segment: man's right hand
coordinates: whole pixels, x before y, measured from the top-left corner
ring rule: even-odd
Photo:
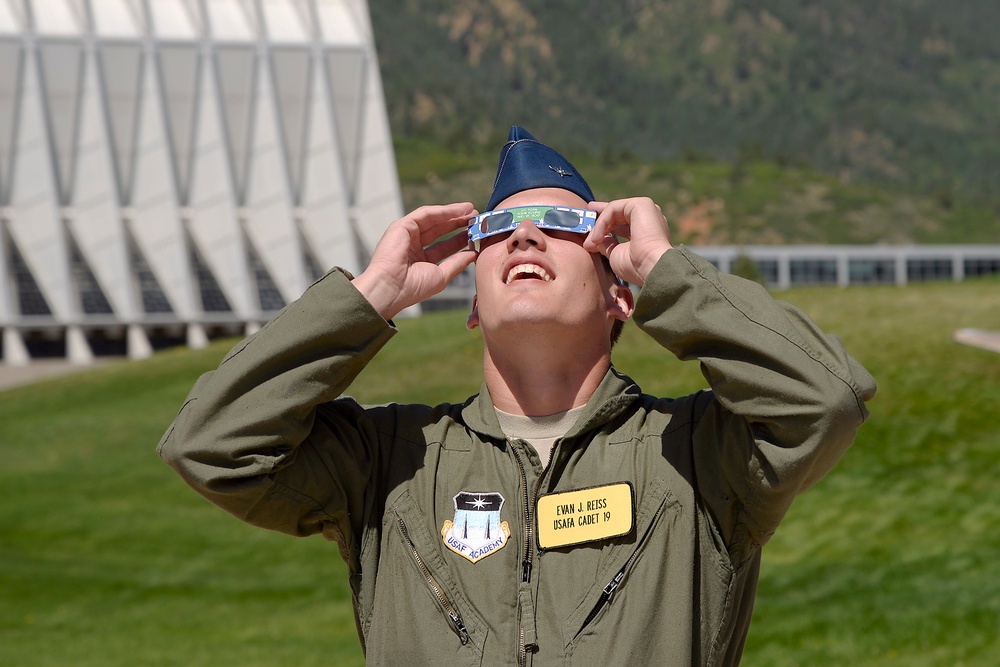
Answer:
[[[426,206],[419,208],[391,224],[381,238],[366,269],[351,282],[387,321],[407,307],[417,304],[442,291],[449,282],[475,261],[476,253],[468,247],[468,236],[463,232],[439,242],[434,241],[453,231],[466,228],[469,219],[477,213],[472,204],[467,202],[438,206]]]

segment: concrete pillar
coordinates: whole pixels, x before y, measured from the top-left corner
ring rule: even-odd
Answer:
[[[188,325],[187,332],[187,346],[192,349],[202,349],[208,346],[209,342],[207,334],[203,326],[198,323],[193,323]]]
[[[9,327],[3,329],[3,361],[5,365],[21,367],[29,365],[32,360],[19,331]]]
[[[137,360],[151,357],[153,353],[153,349],[143,327],[136,324],[128,325],[126,343],[127,355],[129,359]]]
[[[846,287],[850,285],[849,259],[846,252],[840,252],[837,257],[837,282],[840,287]]]
[[[904,252],[897,252],[894,257],[895,271],[895,281],[897,286],[905,286],[907,283],[907,258]]]
[[[789,289],[791,285],[790,268],[790,256],[786,253],[782,253],[778,258],[778,282],[777,289],[781,290],[785,290]]]
[[[93,363],[94,356],[92,351],[81,328],[75,325],[67,327],[66,332],[66,356],[67,360],[74,364],[87,365]]]

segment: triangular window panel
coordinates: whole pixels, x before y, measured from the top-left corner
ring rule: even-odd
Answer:
[[[144,255],[130,234],[128,240],[132,268],[139,291],[143,312],[148,314],[157,313],[174,313],[173,309]]]
[[[82,312],[86,314],[113,314],[113,310],[89,264],[83,255],[71,234],[69,240],[72,279],[77,291]]]
[[[142,6],[142,0],[125,0],[125,3],[128,7],[128,20],[139,29],[140,34],[145,34],[149,31],[146,22],[145,13]]]
[[[254,22],[251,18],[255,13],[252,3],[245,0],[207,0],[203,6],[205,10],[213,38],[219,41],[231,40],[236,41],[253,40],[256,36]]]
[[[56,155],[56,172],[61,205],[68,205],[71,197],[75,159],[84,68],[84,57],[82,43],[61,42],[42,42],[39,46],[43,86],[48,121]]]
[[[190,0],[144,0],[147,4],[151,23],[149,32],[166,39],[191,39],[197,37],[201,32],[201,27],[198,22],[199,13]]]
[[[200,35],[205,35],[207,31],[205,29],[202,19],[202,13],[200,7],[199,9],[200,0],[182,0],[177,4],[182,4],[186,6],[187,12],[191,19],[192,25],[198,30]],[[177,0],[173,0],[176,4]]]
[[[250,143],[255,85],[256,57],[252,48],[235,47],[237,48],[221,48],[217,51],[218,79],[221,87],[227,140],[235,187],[240,204],[245,202],[246,180],[250,151]]]
[[[92,28],[95,34],[102,38],[136,38],[144,35],[144,27],[137,12],[134,1],[126,0],[102,0],[93,4],[93,19]]]
[[[261,4],[262,15],[267,31],[268,38],[272,43],[278,42],[304,43],[311,37],[307,27],[312,23],[302,12],[301,3],[297,4],[288,0],[265,0]]]
[[[110,124],[110,134],[121,203],[125,205],[130,202],[139,112],[143,56],[140,44],[113,43],[100,45],[98,62],[101,70],[101,81]]]
[[[4,229],[6,245],[8,249],[8,260],[15,287],[20,316],[50,316],[52,312],[31,271],[10,235]]]
[[[265,312],[271,312],[278,311],[286,305],[285,301],[267,269],[257,252],[248,244],[248,256],[250,267],[255,279],[260,309]]]
[[[18,42],[0,42],[0,205],[8,205],[14,149],[16,142],[16,128],[22,76],[23,49]]]
[[[190,188],[190,176],[192,168],[194,133],[200,87],[200,73],[198,45],[162,45],[159,50],[159,66],[161,82],[166,103],[167,117],[176,183],[183,205],[187,205]]]
[[[364,52],[356,49],[329,50],[326,55],[327,69],[339,144],[345,165],[348,182],[353,192],[356,177],[362,118],[366,60]]]
[[[84,5],[85,0],[66,0],[76,21],[80,33],[84,33],[88,25],[87,14],[87,10]]]
[[[197,283],[201,300],[203,312],[233,312],[229,302],[215,277],[196,249],[192,247],[191,256],[191,263],[195,270]]]
[[[311,6],[311,0],[292,0],[292,3],[299,15],[300,20],[304,29],[308,31],[310,37],[315,38],[319,36],[319,32]]]
[[[4,32],[19,33],[25,30],[26,22],[25,9],[23,5],[23,0],[0,0],[0,25],[4,30]]]
[[[40,34],[74,36],[83,33],[86,25],[79,0],[44,0],[44,2],[32,2],[32,17],[35,30]]]
[[[301,205],[302,177],[306,148],[306,129],[309,125],[308,120],[312,60],[308,51],[304,49],[279,49],[272,52],[273,78],[276,84],[280,120],[287,167],[295,205]]]

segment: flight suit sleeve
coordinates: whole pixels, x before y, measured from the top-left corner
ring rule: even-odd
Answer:
[[[868,415],[865,402],[872,398],[877,386],[869,373],[846,352],[838,337],[826,334],[799,309],[774,299],[761,285],[720,272],[708,262],[682,247],[667,251],[650,274],[637,300],[634,318],[641,328],[682,360],[698,360],[711,389],[699,399],[692,452],[699,494],[711,513],[733,558],[741,561],[769,539],[797,494],[810,487],[832,468],[853,441],[858,428]]]
[[[343,550],[353,550],[351,535],[357,535],[377,457],[379,426],[354,400],[338,397],[396,331],[369,304],[340,270],[334,270],[311,286],[297,301],[289,305],[256,333],[243,340],[228,353],[216,370],[206,373],[197,382],[157,447],[159,454],[197,493],[246,522],[294,535],[322,534],[340,543]]]

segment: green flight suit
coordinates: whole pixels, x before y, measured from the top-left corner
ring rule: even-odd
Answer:
[[[550,464],[543,470],[530,444],[504,438],[486,387],[463,404],[362,406],[340,394],[395,332],[339,271],[332,271],[256,333],[236,346],[216,370],[201,377],[158,447],[161,456],[199,493],[246,522],[295,535],[321,534],[337,543],[349,568],[358,625],[368,662],[375,665],[731,665],[738,664],[750,622],[763,544],[770,538],[794,498],[828,471],[851,444],[876,388],[873,379],[842,347],[795,308],[772,299],[761,286],[722,273],[683,247],[665,252],[639,293],[634,318],[639,327],[681,359],[698,359],[712,389],[673,400],[646,395],[628,378],[611,368],[574,427],[554,445]],[[626,481],[634,492],[633,527],[624,535],[544,551],[537,545],[537,498],[550,493],[595,487]]]

